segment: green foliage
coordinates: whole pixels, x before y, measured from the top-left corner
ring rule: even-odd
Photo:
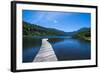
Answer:
[[[85,28],[84,29],[80,29],[80,30],[76,32],[78,33],[75,33],[73,37],[75,38],[82,39],[89,41],[91,40],[91,32],[90,28]]]
[[[23,35],[30,36],[53,36],[58,35],[56,36],[63,35],[65,34],[65,32],[58,30],[50,28],[47,28],[33,24],[28,23],[23,21]]]
[[[23,21],[23,35],[27,37],[38,36],[64,36],[72,34],[74,35],[70,35],[74,38],[90,41],[91,39],[91,33],[90,28],[83,28],[75,32],[70,33],[72,32],[68,33],[67,33],[63,31],[51,28],[46,28],[35,24],[31,24]]]

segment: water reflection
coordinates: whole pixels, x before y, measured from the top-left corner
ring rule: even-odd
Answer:
[[[50,40],[48,40],[51,44],[57,57],[59,61],[68,60],[81,60],[90,59],[91,57],[91,46],[90,42],[80,40],[71,38],[72,37],[63,37],[65,36],[58,37],[60,36],[53,38],[55,37],[50,37],[49,35],[48,39]],[[41,46],[42,41],[41,40],[41,39],[46,38],[48,37],[33,37],[31,38],[23,38],[23,62],[27,62],[25,63],[29,62],[33,62],[33,61]]]
[[[34,59],[40,48],[42,42],[40,38],[28,38],[24,37],[23,40],[23,62],[32,62]]]

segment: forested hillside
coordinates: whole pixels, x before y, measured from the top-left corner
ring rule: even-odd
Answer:
[[[58,36],[65,35],[65,32],[55,29],[51,28],[47,28],[40,26],[37,24],[38,25],[34,24],[31,24],[23,21],[23,35],[26,36]]]
[[[74,36],[74,38],[83,39],[89,41],[91,40],[91,29],[89,28],[83,28],[79,30],[74,34],[73,38]]]

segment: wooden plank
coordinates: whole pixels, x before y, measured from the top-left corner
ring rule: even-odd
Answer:
[[[57,61],[57,58],[53,49],[50,43],[47,41],[49,39],[42,39],[42,44],[40,49],[38,53],[33,61],[36,62],[44,62],[53,61]]]

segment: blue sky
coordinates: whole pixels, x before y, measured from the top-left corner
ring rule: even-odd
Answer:
[[[42,11],[28,10],[23,10],[22,15],[22,17],[23,21],[34,24],[49,28],[53,28],[61,30],[66,32],[70,32],[75,31],[81,29],[79,28],[90,27],[91,25],[91,14],[89,13],[83,13],[69,12],[57,12],[51,11],[53,12],[49,11]]]

